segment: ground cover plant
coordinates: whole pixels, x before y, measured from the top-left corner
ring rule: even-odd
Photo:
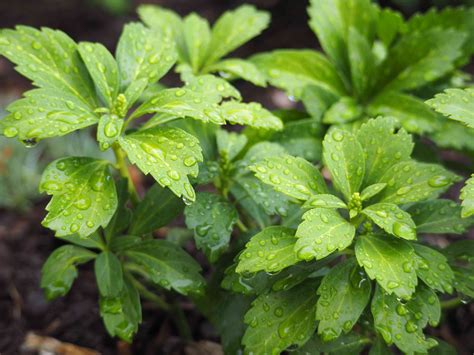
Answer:
[[[114,55],[99,43],[77,42],[61,31],[23,26],[0,30],[0,53],[14,63],[18,72],[32,81],[35,88],[7,107],[8,114],[0,120],[0,132],[32,148],[41,140],[92,129],[99,149],[115,156],[75,156],[56,159],[45,168],[38,189],[51,197],[43,224],[66,243],[52,253],[43,266],[41,285],[48,300],[63,296],[71,290],[81,265],[93,261],[103,323],[110,335],[131,342],[142,321],[141,299],[147,299],[172,316],[183,338],[192,334],[178,305],[164,297],[171,291],[188,297],[217,330],[225,353],[278,354],[290,349],[298,354],[369,352],[382,355],[397,349],[406,354],[456,351],[447,343],[430,335],[429,329],[442,323],[442,309],[459,306],[474,297],[474,241],[462,238],[448,245],[436,245],[435,234],[464,235],[474,223],[472,177],[461,191],[461,205],[447,190],[461,183],[470,168],[445,165],[425,149],[427,140],[472,156],[474,100],[468,74],[460,71],[473,52],[472,8],[454,8],[417,15],[406,21],[400,14],[365,0],[342,1],[312,0],[309,5],[310,22],[327,56],[315,50],[281,50],[258,54],[248,60],[226,57],[269,25],[269,14],[247,5],[225,13],[212,25],[194,13],[182,18],[169,10],[145,4],[138,9],[141,21],[125,25]],[[272,85],[285,90],[293,99],[304,102],[305,111],[269,111],[256,102],[246,103],[231,82],[240,78],[259,86]],[[130,172],[131,164],[154,180],[145,193],[140,193]],[[184,85],[170,89],[157,82],[174,67]],[[208,260],[200,264],[198,254],[185,251],[191,243]],[[153,232],[167,225],[167,238],[157,238]],[[170,223],[181,216],[185,227]]]

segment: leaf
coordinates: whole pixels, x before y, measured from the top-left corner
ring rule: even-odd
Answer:
[[[303,221],[298,227],[296,234],[298,240],[295,246],[295,250],[299,259],[306,260],[310,260],[314,258],[321,259],[338,250],[343,250],[351,245],[355,234],[355,230],[354,226],[341,217],[337,211],[323,208],[317,208],[307,211],[303,216]]]
[[[126,99],[127,104],[126,108],[127,110],[131,108],[136,102],[136,101],[140,99],[144,93],[147,94],[152,86],[150,85],[147,92],[145,92],[146,87],[147,89],[148,84],[148,80],[144,78],[133,81],[129,86],[128,86],[124,93],[124,95]]]
[[[376,329],[383,337],[387,344],[395,343],[398,348],[404,352],[411,353],[417,352],[420,353],[425,353],[437,344],[435,340],[430,338],[426,339],[422,331],[423,322],[416,317],[416,313],[424,314],[425,308],[424,304],[429,302],[424,298],[429,289],[419,286],[414,300],[405,304],[398,300],[395,295],[386,294],[380,287],[377,287],[371,306],[374,323]],[[416,300],[416,298],[422,298],[420,305]]]
[[[140,130],[120,138],[119,142],[122,147],[127,153],[130,161],[138,166],[142,172],[146,174],[150,173],[161,186],[170,188],[177,196],[190,201],[195,201],[195,193],[192,186],[189,181],[188,176],[197,177],[198,173],[198,162],[203,160],[201,149],[198,144],[198,140],[193,136],[178,128],[158,126],[144,130]]]
[[[232,11],[227,11],[217,20],[212,29],[211,41],[209,45],[208,54],[206,62],[207,66],[215,62],[258,35],[267,27],[270,21],[270,15],[264,11],[258,11],[254,6],[248,5],[243,5]]]
[[[152,232],[168,224],[182,212],[184,205],[182,201],[178,198],[169,190],[162,187],[158,184],[154,184],[147,192],[142,201],[137,206],[134,211],[133,217],[130,225],[129,232],[134,235],[140,235]]]
[[[348,43],[347,47],[350,69],[352,86],[355,92],[356,96],[363,99],[367,97],[373,87],[376,76],[374,73],[376,69],[376,59],[372,51],[372,45],[366,37],[361,34],[358,30],[353,27],[350,27],[348,35]]]
[[[316,354],[347,355],[360,354],[363,349],[370,340],[356,333],[350,333],[348,334],[343,334],[336,339],[328,342],[325,342],[315,334],[304,346],[296,350],[294,354],[297,355],[312,355]]]
[[[330,107],[338,101],[339,97],[320,86],[308,85],[303,90],[301,97],[301,99],[306,110],[315,121],[320,121],[323,116],[328,109]]]
[[[223,73],[223,77],[230,76],[236,76],[241,78],[254,84],[255,85],[265,87],[266,85],[266,79],[265,77],[256,66],[256,65],[249,61],[235,58],[221,60],[206,67],[205,70],[206,72],[215,73]]]
[[[79,237],[87,237],[99,228],[107,226],[117,208],[117,195],[114,181],[108,169],[108,162],[84,157],[71,157],[55,160],[44,170],[40,185],[40,192],[45,192],[53,197],[46,207],[49,212],[41,224],[53,230],[58,237],[76,233]]]
[[[223,98],[232,98],[239,101],[242,99],[240,92],[233,86],[227,81],[222,78],[213,75],[207,74],[206,75],[190,76],[183,79],[186,83],[185,89],[187,88],[194,92],[201,93],[204,97],[207,102],[212,103],[220,103]]]
[[[192,13],[183,19],[183,35],[189,61],[194,73],[199,73],[206,59],[208,51],[208,47],[211,39],[211,33],[208,21],[194,13]]]
[[[474,174],[472,174],[470,179],[467,180],[465,185],[461,191],[460,199],[462,200],[462,212],[461,214],[463,218],[471,217],[474,213]]]
[[[324,114],[322,120],[323,123],[330,124],[334,124],[351,122],[358,119],[363,113],[363,109],[354,98],[345,96],[330,106]]]
[[[249,169],[255,173],[255,176],[265,183],[271,185],[275,190],[293,198],[305,201],[313,195],[327,192],[323,177],[320,173],[312,164],[301,158],[295,157],[288,155],[280,155],[282,156],[268,158],[249,167]]]
[[[408,160],[413,150],[414,144],[411,137],[404,129],[396,130],[396,120],[389,117],[382,117],[375,119],[371,119],[361,126],[356,135],[357,140],[359,141],[363,149],[365,157],[365,173],[364,184],[365,186],[377,183],[387,169],[399,162]]]
[[[234,207],[226,200],[215,194],[201,192],[197,194],[196,202],[191,205],[187,206],[184,212],[186,219],[186,223],[187,227],[194,230],[196,244],[199,249],[203,250],[206,255],[211,262],[216,262],[220,256],[228,247],[233,226],[238,219],[238,214]]]
[[[370,278],[374,280],[389,294],[393,293],[399,297],[405,299],[409,299],[414,292],[417,284],[417,276],[415,270],[414,259],[415,253],[413,247],[407,242],[401,239],[388,237],[383,235],[367,235],[360,236],[355,245],[355,252],[359,265],[363,267]]]
[[[262,129],[279,130],[283,129],[283,124],[279,118],[275,116],[269,111],[265,109],[258,103],[244,103],[232,101],[221,103],[220,110],[221,116],[225,118],[227,122],[232,124],[245,125]]]
[[[58,297],[66,295],[69,291],[74,281],[78,274],[76,266],[87,262],[95,258],[96,254],[93,252],[81,247],[70,245],[63,245],[52,252],[44,264],[41,271],[41,281],[40,286],[44,291],[47,299],[52,300]]]
[[[294,230],[288,228],[276,226],[266,228],[252,237],[239,257],[239,263],[236,269],[237,273],[254,272],[263,271],[272,273],[277,272],[287,267],[297,263],[299,261],[296,256],[293,249],[296,242],[294,234]]]
[[[116,57],[120,73],[121,85],[122,89],[128,87],[132,82],[142,79],[147,79],[149,83],[155,83],[165,74],[169,71],[176,61],[176,53],[171,31],[161,31],[157,29],[150,30],[139,23],[130,23],[125,26],[117,46]]]
[[[364,201],[368,200],[376,195],[382,191],[387,185],[386,183],[377,183],[367,186],[361,193],[361,200]]]
[[[200,274],[201,268],[197,262],[189,255],[179,247],[172,243],[164,240],[147,240],[126,250],[125,253],[133,262],[143,267],[144,276],[148,278],[153,282],[168,290],[173,289],[181,294],[198,293],[202,290],[205,282],[203,278]]]
[[[344,195],[347,200],[351,198],[353,193],[358,192],[364,178],[365,168],[365,163],[364,154],[361,145],[351,133],[336,128],[326,135],[323,142],[323,158],[327,167],[331,174],[333,183],[338,190]]]
[[[60,239],[72,244],[90,249],[93,248],[102,250],[105,246],[103,242],[102,238],[99,234],[98,231],[97,231],[92,234],[86,239],[85,238],[81,238],[74,234],[65,236],[57,237]]]
[[[273,156],[279,156],[286,153],[286,151],[280,144],[271,142],[264,141],[255,144],[250,147],[242,160],[240,160],[238,164],[244,167],[242,168],[247,170],[247,166],[256,163],[265,159],[265,158],[269,158]]]
[[[304,88],[309,85],[322,88],[333,94],[339,96],[345,94],[346,90],[343,82],[338,73],[332,64],[325,56],[318,52],[313,50],[276,50],[271,52],[258,54],[252,57],[251,60],[266,77],[271,85],[284,90],[290,95],[296,98],[301,97]]]
[[[242,340],[245,347],[246,352],[250,353],[267,354],[276,354],[281,352],[293,344],[300,345],[304,344],[310,337],[316,328],[316,323],[314,319],[314,315],[316,306],[316,295],[315,291],[316,285],[312,282],[307,282],[287,291],[273,292],[262,294],[253,301],[251,309],[247,312],[244,319],[245,323],[249,325]]]
[[[382,115],[396,118],[401,126],[409,132],[414,133],[421,134],[433,132],[439,129],[441,122],[438,115],[432,110],[420,99],[408,94],[399,93],[394,91],[387,91],[377,96],[368,106],[367,110],[369,115],[374,116]]]
[[[81,42],[78,46],[78,50],[97,89],[100,96],[103,101],[109,108],[112,107],[118,94],[119,88],[119,75],[117,63],[111,53],[102,44],[86,42]]]
[[[118,140],[122,132],[124,124],[124,120],[119,118],[116,114],[105,114],[100,118],[99,123],[97,129],[97,140],[99,141],[101,150],[106,150],[112,146],[112,144]]]
[[[474,224],[474,218],[464,219],[461,218],[461,206],[450,200],[442,199],[438,200],[431,200],[423,202],[419,202],[412,205],[408,208],[407,212],[410,213],[417,227],[417,233],[423,233],[462,234],[472,225]]]
[[[89,105],[80,99],[66,91],[62,91],[52,88],[38,89],[31,90],[25,93],[25,98],[15,101],[6,108],[11,113],[0,120],[0,128],[4,135],[9,138],[16,137],[20,140],[34,142],[46,138],[65,135],[79,129],[84,128],[97,123],[99,118],[93,113]]]
[[[96,107],[94,87],[90,78],[77,50],[77,44],[63,32],[46,28],[39,30],[25,26],[17,26],[15,30],[5,29],[0,30],[0,53],[14,63],[18,72],[33,81],[35,86],[60,92],[67,97],[73,97],[90,110]]]
[[[142,313],[139,294],[137,290],[129,280],[125,278],[124,282],[124,286],[118,298],[110,299],[101,297],[99,300],[100,302],[100,313],[108,333],[112,336],[117,336],[129,343],[131,343],[134,334],[138,331],[138,327],[142,320]]]
[[[463,123],[469,127],[474,129],[474,88],[469,88],[463,89],[454,88],[446,90],[442,93],[435,95],[435,97],[425,102],[438,112],[452,119]]]
[[[379,10],[378,18],[376,26],[376,31],[377,35],[385,45],[388,49],[398,34],[404,30],[406,25],[405,26],[404,20],[402,14],[389,8],[385,8]]]
[[[409,213],[405,212],[396,205],[391,203],[379,203],[368,206],[361,212],[368,217],[372,221],[388,233],[397,237],[409,240],[415,240],[417,235],[416,226]]]
[[[458,176],[438,165],[417,162],[412,160],[408,160],[397,164],[388,169],[383,176],[379,179],[378,183],[387,183],[387,187],[378,195],[377,199],[382,202],[387,202],[396,204],[400,204],[425,200],[437,197],[449,187],[453,183],[458,181]]]
[[[354,257],[346,261],[335,266],[323,279],[316,293],[320,296],[317,303],[316,314],[316,318],[319,322],[318,329],[318,333],[325,342],[336,339],[342,332],[348,333],[357,321],[368,303],[371,293],[371,284],[365,277],[360,275]]]
[[[119,296],[124,284],[123,279],[122,268],[120,260],[112,253],[108,251],[105,251],[99,254],[95,260],[95,272],[97,285],[100,292],[101,296],[114,298]]]
[[[436,132],[431,133],[430,137],[438,147],[459,150],[463,150],[474,151],[474,129],[469,129],[463,124],[459,122],[452,120],[445,120],[441,122],[441,123]]]
[[[116,185],[118,199],[117,204],[117,209],[114,214],[111,220],[107,226],[103,231],[103,238],[100,237],[100,240],[105,239],[109,244],[113,242],[114,237],[116,237],[121,233],[125,231],[129,226],[132,215],[131,210],[127,207],[127,203],[129,199],[128,183],[128,179],[124,178],[121,178]]]
[[[314,196],[303,205],[303,208],[322,208],[335,209],[340,208],[347,209],[347,205],[341,200],[337,197],[333,195],[329,194],[322,194]]]
[[[229,132],[221,129],[216,132],[216,137],[219,154],[224,161],[229,162],[233,160],[242,150],[246,146],[247,142],[247,136],[233,132]]]
[[[420,258],[418,262],[417,273],[420,279],[421,279],[431,288],[439,291],[443,293],[447,293],[451,294],[453,291],[454,274],[447,261],[447,259],[444,255],[432,248],[419,244],[414,243],[413,246],[416,253]]]

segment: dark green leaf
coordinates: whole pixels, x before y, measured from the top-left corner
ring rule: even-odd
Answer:
[[[114,254],[108,251],[105,251],[99,254],[95,260],[95,272],[97,285],[102,296],[112,298],[118,297],[123,287],[123,276],[121,262]]]
[[[418,261],[417,274],[429,287],[444,293],[452,293],[453,289],[452,285],[454,280],[454,275],[452,270],[447,261],[447,259],[444,255],[432,248],[419,244],[413,244],[416,253],[421,259]]]
[[[451,89],[448,89],[442,93],[438,94],[432,99],[427,101],[426,103],[438,112],[452,119],[463,123],[469,127],[474,129],[474,88],[460,89],[455,88]]]
[[[247,143],[247,136],[233,132],[229,132],[221,129],[216,132],[217,147],[221,158],[225,161],[232,161],[244,148]]]
[[[461,193],[460,197],[462,201],[462,217],[465,218],[469,217],[473,215],[474,215],[474,174],[472,175],[471,175],[470,179],[467,180],[465,185],[461,191]]]
[[[351,97],[343,96],[338,101],[331,105],[328,109],[324,114],[322,121],[327,124],[334,124],[351,122],[358,119],[363,113],[363,108],[359,105],[357,101]]]

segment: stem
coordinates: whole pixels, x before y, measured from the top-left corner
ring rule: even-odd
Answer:
[[[112,147],[116,160],[116,166],[120,173],[122,177],[126,178],[128,182],[128,189],[131,199],[134,204],[138,203],[139,199],[135,186],[129,172],[127,163],[125,157],[126,156],[123,150],[118,144],[114,143]]]
[[[192,333],[186,318],[183,311],[179,305],[180,304],[174,303],[172,306],[173,320],[175,324],[178,329],[180,336],[187,341],[191,341],[193,340],[192,335]]]
[[[248,232],[248,229],[239,218],[236,222],[237,227],[239,228],[241,232],[245,233]]]
[[[149,290],[136,279],[132,276],[130,274],[130,279],[133,284],[139,292],[142,297],[154,303],[157,307],[166,311],[170,311],[172,307],[168,304],[161,298]]]
[[[460,297],[458,297],[448,300],[442,301],[441,304],[442,309],[451,309],[456,308],[461,305],[463,304],[463,303]]]

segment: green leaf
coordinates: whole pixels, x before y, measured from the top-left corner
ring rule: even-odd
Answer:
[[[349,201],[353,193],[358,192],[364,179],[365,167],[365,160],[363,151],[361,145],[351,133],[336,128],[326,135],[323,142],[323,158],[327,167],[331,173],[333,184],[344,196]]]
[[[270,21],[270,15],[266,12],[257,10],[254,6],[248,5],[243,5],[232,11],[227,11],[217,20],[212,29],[212,34],[211,41],[209,45],[208,54],[206,62],[207,66],[215,62],[258,35],[267,27]]]
[[[449,29],[433,28],[427,31],[419,32],[415,31],[404,35],[388,52],[385,60],[380,66],[385,69],[381,73],[378,84],[378,89],[403,90],[410,90],[424,86],[424,85],[442,77],[446,74],[452,71],[455,67],[455,62],[462,54],[462,47],[466,39],[466,35],[462,32]]]
[[[365,173],[364,186],[371,185],[377,183],[387,169],[399,162],[404,161],[409,159],[414,147],[411,136],[403,129],[396,131],[396,120],[389,117],[381,117],[376,119],[372,119],[363,124],[358,131],[356,136],[363,149],[365,157]]]
[[[48,300],[52,300],[58,297],[66,295],[69,291],[78,273],[76,266],[87,262],[95,258],[97,255],[93,252],[81,247],[70,245],[64,245],[53,251],[44,264],[41,271],[41,281],[40,285],[43,290],[44,288],[45,295]]]
[[[320,86],[309,85],[304,88],[302,93],[301,98],[306,110],[315,121],[320,121],[323,116],[328,109],[330,107],[338,101],[339,97]]]
[[[265,158],[269,158],[273,156],[279,156],[286,153],[286,151],[280,144],[276,143],[263,141],[253,145],[249,148],[244,157],[238,164],[242,164],[242,165],[246,170],[248,165],[254,164],[265,159]]]
[[[104,243],[98,231],[97,231],[92,234],[86,238],[81,238],[77,235],[74,234],[65,236],[57,237],[60,239],[68,242],[69,243],[79,246],[91,249],[92,248],[99,249],[103,249],[104,247]]]
[[[198,173],[198,162],[203,160],[201,149],[198,144],[198,140],[193,136],[178,128],[158,126],[150,129],[140,130],[120,138],[119,142],[122,147],[127,153],[130,161],[138,166],[142,172],[146,174],[150,173],[161,186],[170,188],[176,195],[190,201],[195,201],[195,193],[193,188],[189,181],[188,176],[197,177]]]
[[[474,222],[474,218],[464,219],[461,218],[461,206],[450,200],[442,199],[416,203],[410,206],[407,211],[410,213],[417,227],[417,233],[423,233],[458,234],[463,234]]]
[[[431,288],[439,291],[443,293],[447,293],[451,294],[453,290],[454,273],[448,263],[447,259],[444,255],[432,248],[419,244],[414,243],[413,246],[416,253],[420,258],[418,262],[417,273],[420,279],[421,279]]]
[[[250,353],[267,354],[278,354],[293,344],[300,345],[304,344],[310,337],[316,328],[316,323],[314,319],[314,315],[316,306],[316,285],[312,282],[306,282],[287,291],[276,292],[272,292],[260,295],[252,304],[251,308],[246,314],[244,319],[245,323],[249,325],[242,340],[245,347],[246,352]]]
[[[413,300],[409,301],[405,304],[398,300],[395,295],[386,294],[380,287],[377,287],[371,306],[374,323],[376,329],[383,337],[386,343],[390,344],[394,343],[402,351],[408,353],[425,353],[437,344],[435,340],[430,338],[426,339],[421,329],[426,325],[423,319],[417,318],[417,314],[421,314],[425,316],[425,312],[431,310],[432,305],[430,301],[433,300],[433,306],[437,299],[436,295],[427,288],[419,286]]]
[[[445,90],[443,93],[438,94],[433,98],[425,102],[438,112],[452,119],[463,123],[469,127],[474,129],[474,88],[461,89],[454,88]]]
[[[371,284],[365,277],[360,275],[354,257],[333,268],[323,279],[318,289],[317,293],[320,297],[317,303],[316,318],[319,322],[318,331],[324,341],[334,340],[343,332],[348,333],[357,321],[368,303],[371,293]]]
[[[439,339],[436,339],[437,343],[438,341],[438,346],[435,347],[431,349],[430,350],[429,354],[432,355],[457,355],[457,351],[455,347],[452,345],[446,342]]]
[[[369,115],[374,116],[382,115],[396,118],[401,126],[409,132],[421,134],[436,131],[440,126],[441,121],[438,114],[433,111],[420,99],[408,94],[399,93],[394,91],[387,91],[377,96],[369,105],[367,109]]]
[[[128,183],[128,179],[124,178],[121,178],[116,185],[118,199],[117,204],[117,209],[114,215],[111,220],[107,226],[103,231],[103,236],[108,243],[111,243],[115,237],[126,230],[129,226],[132,214],[131,210],[127,206],[129,198]]]
[[[202,94],[206,102],[215,103],[220,103],[223,98],[232,98],[237,100],[241,100],[242,98],[240,93],[237,89],[224,79],[210,74],[205,74],[207,75],[191,76],[184,78],[186,84],[185,88],[187,88],[194,92]]]
[[[124,93],[124,95],[126,99],[127,106],[126,107],[127,110],[131,108],[142,95],[145,91],[148,85],[148,80],[144,78],[141,79],[135,80],[127,87],[127,88]],[[150,85],[149,90],[151,86]]]
[[[274,86],[284,90],[290,95],[297,98],[301,97],[304,88],[309,85],[320,87],[337,96],[343,95],[346,91],[343,81],[330,61],[323,55],[317,51],[309,50],[278,50],[270,52],[259,54],[252,57],[251,60],[266,77],[269,82]]]
[[[396,204],[400,204],[425,200],[437,197],[449,187],[454,182],[458,181],[458,176],[438,165],[417,162],[412,160],[408,160],[397,164],[388,169],[383,176],[379,179],[378,183],[387,183],[387,187],[376,197],[382,202],[387,202]]]
[[[321,259],[338,250],[343,250],[351,245],[355,234],[355,230],[354,226],[341,217],[337,211],[331,209],[321,208],[317,208],[307,211],[303,216],[303,221],[299,226],[296,233],[297,240],[295,248],[298,258],[305,260],[310,260],[314,258]]]
[[[118,297],[123,287],[123,276],[121,263],[117,256],[108,251],[105,251],[99,254],[95,260],[95,272],[98,289],[99,289],[101,296],[115,298],[113,297]]]
[[[0,120],[0,127],[3,134],[7,137],[17,137],[19,140],[35,142],[41,139],[65,135],[76,130],[90,126],[98,122],[98,118],[92,111],[88,103],[84,102],[79,98],[65,91],[61,91],[54,88],[47,88],[45,89],[35,89],[24,93],[25,97],[10,104],[6,109],[11,113]]]
[[[385,47],[389,48],[393,41],[399,33],[403,31],[405,27],[404,20],[402,14],[389,8],[379,9],[378,20],[376,26],[376,30],[377,36],[381,39],[385,46]]]
[[[463,218],[466,218],[471,216],[474,215],[474,174],[472,174],[470,179],[467,180],[465,185],[461,191],[460,199],[462,200],[462,214],[461,214]]]
[[[328,124],[334,124],[351,122],[358,119],[363,113],[363,109],[354,98],[350,97],[344,96],[336,102],[329,107],[322,118],[322,122]]]
[[[463,124],[459,122],[452,120],[443,120],[437,130],[437,131],[430,134],[430,138],[438,147],[459,150],[463,150],[474,151],[474,129],[469,129]]]
[[[380,286],[389,294],[393,293],[399,297],[405,299],[409,299],[414,292],[417,284],[417,276],[415,270],[415,253],[413,247],[407,242],[401,239],[391,238],[385,235],[361,235],[357,241],[355,247],[355,252],[359,265],[363,266],[366,272],[371,279],[375,279]]]
[[[239,263],[236,269],[238,273],[265,271],[271,273],[279,271],[298,262],[294,249],[296,241],[294,230],[285,227],[275,226],[266,228],[252,237],[246,245],[244,250],[239,258]]]
[[[197,262],[189,255],[179,247],[172,243],[165,240],[147,240],[126,250],[125,254],[135,263],[142,266],[144,270],[142,274],[153,282],[168,290],[173,289],[182,294],[196,293],[200,292],[206,282],[200,274],[201,268]]]
[[[409,213],[405,212],[396,205],[392,203],[377,203],[367,207],[361,212],[365,215],[372,221],[388,233],[397,237],[409,240],[416,240],[416,226]]]
[[[204,69],[206,72],[219,73],[223,73],[222,76],[235,76],[241,78],[254,84],[255,85],[265,87],[266,85],[266,81],[265,77],[256,66],[256,65],[249,61],[245,60],[232,58],[219,61],[208,66]]]
[[[197,194],[196,202],[186,207],[184,214],[185,214],[187,227],[194,230],[196,243],[197,247],[203,251],[211,262],[216,262],[220,256],[228,247],[233,227],[238,218],[238,214],[232,204],[219,196],[211,193],[201,192]]]
[[[326,188],[325,183],[323,178],[319,171],[310,163],[304,159],[287,155],[267,158],[263,161],[249,167],[249,169],[255,173],[255,176],[265,183],[271,185],[275,190],[293,198],[304,201],[310,198],[312,195],[326,193]]]
[[[171,31],[161,31],[157,29],[151,30],[138,23],[130,23],[125,26],[117,46],[116,57],[120,73],[121,85],[122,89],[128,87],[132,82],[142,79],[147,79],[149,83],[155,83],[165,74],[166,74],[175,63],[176,59],[176,53]]]
[[[312,355],[317,354],[348,355],[360,354],[365,346],[371,341],[356,333],[352,333],[348,334],[343,334],[336,339],[325,343],[320,337],[315,334],[305,345],[294,352],[295,355]]]
[[[183,35],[189,61],[194,73],[199,73],[206,59],[208,51],[208,47],[211,39],[211,33],[209,24],[207,20],[194,13],[192,13],[184,18],[183,23]]]
[[[168,189],[163,188],[158,184],[154,184],[147,192],[142,201],[137,206],[134,211],[133,217],[130,225],[129,232],[134,235],[140,235],[152,232],[155,230],[167,225],[182,212],[184,206],[183,201],[179,199]]]
[[[81,42],[78,46],[78,50],[94,82],[100,96],[103,101],[108,107],[112,107],[118,94],[120,82],[119,73],[117,64],[111,53],[102,44],[86,42]]]
[[[100,227],[106,227],[111,219],[117,207],[117,195],[114,181],[108,169],[108,162],[84,157],[70,157],[56,160],[47,167],[43,174],[40,185],[40,191],[53,196],[45,209],[49,212],[41,224],[53,230],[58,237],[76,233],[80,237],[87,237]]]
[[[340,208],[347,209],[347,205],[341,200],[337,197],[333,195],[329,194],[322,194],[314,196],[303,205],[303,208],[324,208],[335,209]]]
[[[112,336],[117,336],[129,343],[131,343],[134,334],[138,331],[138,327],[142,320],[142,314],[139,294],[137,290],[129,280],[125,278],[121,294],[116,298],[112,299],[100,297],[100,313],[108,333]]]
[[[363,99],[366,98],[373,86],[376,76],[374,73],[376,69],[376,60],[372,50],[372,45],[366,37],[361,34],[358,30],[353,27],[349,28],[348,40],[348,44],[347,48],[350,67],[351,79],[352,85],[355,92],[356,96]]]
[[[275,116],[269,111],[265,109],[258,103],[244,103],[233,101],[229,101],[221,104],[220,109],[221,116],[225,118],[225,120],[232,124],[245,125],[262,129],[279,130],[283,129],[283,124],[279,118]]]
[[[90,78],[77,50],[77,44],[63,32],[46,28],[39,30],[25,26],[17,26],[16,30],[4,29],[0,30],[0,53],[14,63],[18,72],[33,81],[34,85],[42,88],[49,89],[62,93],[60,97],[64,95],[73,97],[91,110],[96,106],[94,87]]]
[[[382,191],[387,185],[386,183],[377,183],[367,186],[361,193],[361,200],[364,201],[368,200],[376,195]]]
[[[221,129],[216,132],[216,137],[218,150],[221,157],[225,161],[231,161],[243,150],[247,143],[247,136],[233,132],[229,132]]]
[[[124,121],[115,114],[105,114],[100,118],[99,123],[97,129],[97,139],[100,143],[100,147],[102,150],[106,150],[111,147],[114,142],[118,140],[122,132]]]

